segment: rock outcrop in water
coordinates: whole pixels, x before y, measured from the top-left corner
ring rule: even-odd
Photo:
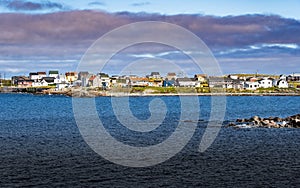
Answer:
[[[228,126],[232,127],[241,128],[263,127],[264,128],[300,128],[300,114],[298,114],[284,118],[276,117],[262,118],[258,116],[254,116],[248,119],[237,119],[234,123],[230,123]]]

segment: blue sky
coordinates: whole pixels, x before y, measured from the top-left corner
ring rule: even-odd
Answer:
[[[34,2],[38,3],[45,2],[50,2],[63,5],[64,10],[75,10],[96,9],[111,12],[120,12],[124,11],[133,12],[142,12],[166,14],[170,15],[179,14],[200,14],[221,16],[251,14],[276,14],[284,17],[291,18],[300,19],[299,9],[300,5],[300,0],[196,0],[172,0],[167,1],[163,0],[121,0],[99,0],[101,1],[93,0],[58,0],[46,1],[36,0],[26,1],[27,2]],[[0,9],[1,12],[48,12],[59,11],[57,8],[35,11],[13,10],[2,7]],[[8,1],[10,0],[3,0]]]
[[[120,26],[138,21],[163,21],[179,25],[194,33],[204,41],[212,51],[219,63],[224,74],[233,73],[255,73],[258,69],[260,73],[278,74],[289,74],[293,72],[300,72],[300,40],[299,36],[300,28],[299,0],[242,0],[238,1],[212,0],[199,1],[191,0],[182,1],[178,0],[167,1],[159,0],[148,1],[136,0],[129,1],[105,0],[98,1],[94,0],[86,1],[58,0],[0,0],[0,72],[9,76],[27,74],[31,71],[45,71],[58,68],[61,72],[75,70],[84,53],[93,42],[106,33]],[[139,48],[134,48],[126,54],[122,52],[114,60],[108,72],[116,75],[118,66],[125,62],[138,60],[131,57],[149,58],[162,58],[161,54],[165,54],[163,58],[175,60],[193,74],[193,68],[188,66],[183,60],[184,56],[173,53],[174,49],[161,49],[158,52],[156,48],[147,48],[143,51]]]

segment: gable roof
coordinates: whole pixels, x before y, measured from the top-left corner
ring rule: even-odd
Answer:
[[[285,81],[283,82],[287,83],[287,81],[283,79],[279,79],[276,83],[276,85],[279,85],[281,81]]]
[[[88,75],[90,73],[86,71],[82,71],[78,73],[80,74],[78,75]]]
[[[187,82],[196,81],[194,79],[190,78],[177,78],[177,81],[180,82]]]
[[[96,75],[92,75],[89,79],[89,81],[93,81],[97,76]]]
[[[55,79],[54,77],[43,77],[42,80],[44,80],[48,83],[53,83]]]
[[[167,76],[176,76],[176,73],[170,72],[172,73],[167,73]]]
[[[49,74],[59,74],[59,71],[49,71]]]
[[[155,75],[159,76],[160,75],[159,72],[151,72],[151,76],[155,76]]]
[[[76,72],[66,72],[65,75],[68,76],[75,76],[76,74]]]
[[[39,74],[36,72],[30,72],[29,74],[30,76],[37,75]]]
[[[195,74],[195,77],[198,77],[207,78],[207,75],[205,74]]]

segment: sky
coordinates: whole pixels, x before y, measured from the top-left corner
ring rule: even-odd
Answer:
[[[184,0],[186,1],[178,0],[167,1],[157,0],[122,0],[124,1],[116,0],[92,0],[88,1],[80,0],[75,1],[73,0],[59,0],[45,1],[35,0],[27,1],[19,0],[15,2],[23,2],[27,3],[29,2],[38,4],[47,3],[53,6],[46,7],[43,10],[39,9],[13,9],[2,6],[0,9],[1,12],[25,12],[29,13],[40,12],[51,12],[55,11],[96,9],[111,12],[121,12],[125,11],[132,12],[143,12],[165,14],[171,15],[182,14],[198,14],[222,16],[250,14],[275,14],[290,18],[300,19],[299,8],[300,4],[300,0],[233,0],[201,0],[197,1],[193,0]],[[0,0],[3,2],[13,2],[10,0]]]
[[[190,31],[200,38],[206,44],[218,61],[223,74],[238,73],[252,73],[257,72],[269,74],[290,74],[294,72],[300,72],[300,18],[299,10],[300,0],[242,0],[238,1],[220,0],[200,1],[188,0],[183,1],[177,0],[167,1],[155,0],[149,1],[133,0],[129,1],[105,0],[98,1],[44,0],[0,0],[0,73],[8,77],[14,75],[26,75],[33,71],[46,71],[57,69],[62,72],[75,70],[87,49],[99,38],[110,31],[123,25],[140,21],[162,21],[178,25]],[[111,59],[111,65],[104,70],[111,74],[118,74],[122,66],[133,61],[140,62],[140,58],[157,58],[175,61],[189,76],[197,72],[184,54],[173,53],[176,49],[160,45],[145,45],[143,46],[134,46],[124,50]],[[168,69],[158,63],[153,69],[166,73]],[[112,43],[119,41],[111,38]]]

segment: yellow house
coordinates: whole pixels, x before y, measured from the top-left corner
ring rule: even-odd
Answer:
[[[67,72],[65,73],[66,77],[66,80],[71,83],[72,83],[78,79],[78,76],[76,72]]]
[[[289,87],[300,89],[300,82],[288,82]]]
[[[196,80],[200,82],[207,82],[207,75],[205,74],[197,74],[194,76],[195,80]]]

